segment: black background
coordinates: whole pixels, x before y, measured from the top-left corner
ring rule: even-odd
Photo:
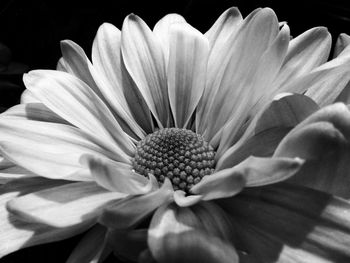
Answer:
[[[232,6],[238,6],[244,17],[257,7],[270,7],[274,9],[280,21],[287,21],[290,27],[292,36],[296,36],[314,26],[326,26],[332,34],[334,42],[341,32],[350,34],[350,11],[349,0],[315,1],[300,0],[288,1],[260,1],[256,0],[244,1],[223,0],[205,1],[201,0],[183,1],[165,1],[161,2],[149,1],[103,1],[99,0],[83,1],[45,1],[41,0],[33,1],[0,0],[0,41],[12,50],[12,61],[20,62],[28,66],[28,69],[54,69],[60,56],[59,40],[70,39],[79,44],[89,57],[93,40],[99,25],[105,22],[109,22],[120,28],[125,17],[130,13],[134,13],[139,16],[152,28],[157,21],[168,13],[178,13],[184,16],[187,21],[202,32],[207,31],[223,11]],[[0,263],[21,262],[64,262],[80,237],[75,237],[68,240],[26,249],[10,255],[0,260]],[[24,87],[21,81],[21,74],[4,74],[0,73],[0,81],[4,79],[16,85],[9,87],[0,87],[0,107],[6,108],[18,102],[19,96]],[[109,262],[117,262],[110,258]]]

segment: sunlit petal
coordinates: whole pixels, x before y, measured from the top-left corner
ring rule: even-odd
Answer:
[[[104,206],[113,200],[124,198],[126,194],[114,192],[110,192],[100,187],[96,183],[90,182],[84,182],[80,183],[73,183],[28,194],[11,200],[7,203],[7,207],[10,212],[24,219],[29,222],[43,223],[55,227],[64,228],[79,225],[91,225],[95,223]]]
[[[206,72],[206,63],[208,58],[209,48],[209,44],[206,38],[198,31],[187,24],[183,23],[173,25],[170,29],[169,65],[168,68],[168,86],[169,98],[171,107],[175,121],[175,127],[185,128],[198,103],[204,89]]]

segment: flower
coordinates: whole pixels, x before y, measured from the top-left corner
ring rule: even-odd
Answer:
[[[62,56],[56,70],[34,70],[25,75],[24,80],[27,89],[22,96],[22,102],[0,116],[0,143],[3,190],[1,202],[1,237],[0,254],[4,255],[23,247],[59,240],[89,230],[67,262],[88,262],[104,258],[112,248],[116,255],[135,261],[180,262],[231,262],[260,260],[264,262],[291,260],[309,262],[328,260],[342,262],[349,259],[350,204],[343,198],[347,189],[344,171],[349,150],[350,112],[344,104],[338,103],[333,105],[349,80],[350,47],[346,46],[333,60],[327,62],[332,39],[325,28],[314,28],[290,41],[288,24],[278,22],[276,15],[270,8],[257,9],[243,19],[237,8],[231,8],[222,14],[209,31],[202,35],[177,14],[166,15],[151,31],[140,18],[132,14],[125,19],[121,31],[109,24],[103,24],[98,30],[92,49],[92,64],[78,45],[70,41],[62,41]],[[324,157],[324,146],[328,156],[334,154],[334,166],[343,169],[336,178],[329,171],[322,176],[331,185],[319,184],[314,172],[304,169]]]

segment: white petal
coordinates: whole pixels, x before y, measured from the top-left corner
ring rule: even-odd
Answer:
[[[110,106],[127,125],[139,138],[143,138],[144,133],[133,118],[133,113],[142,111],[145,119],[151,122],[150,114],[147,108],[145,109],[141,107],[142,103],[128,104],[127,98],[124,93],[130,88],[124,85],[122,73],[121,48],[121,34],[119,29],[108,23],[103,23],[99,28],[93,43],[92,54],[93,68],[89,68],[104,97]],[[149,116],[147,117],[147,111]]]
[[[169,98],[171,107],[175,121],[175,127],[185,128],[191,116],[195,109],[204,90],[206,71],[207,60],[209,51],[209,45],[207,39],[198,31],[187,24],[183,23],[173,25],[170,29],[170,42],[168,74],[168,86]]]
[[[186,21],[181,15],[175,14],[168,14],[158,21],[154,27],[153,32],[161,41],[164,52],[165,62],[166,67],[168,65],[169,53],[170,40],[169,37],[169,32],[171,25],[175,24],[176,23],[186,23]]]
[[[203,200],[208,200],[224,198],[232,196],[238,194],[242,190],[246,183],[245,175],[240,170],[233,167],[216,172],[213,174],[206,176],[197,184],[193,186],[190,190],[191,193],[201,195]]]
[[[73,183],[28,194],[14,199],[8,202],[7,207],[11,212],[25,220],[31,222],[40,222],[52,226],[62,228],[74,226],[82,224],[85,225],[91,225],[95,223],[104,206],[113,200],[124,198],[126,194],[114,192],[110,192],[100,187],[93,182],[80,182],[78,183]]]
[[[67,183],[68,182],[57,180],[49,180],[38,177],[34,178],[28,178],[19,180],[15,180],[5,185],[1,186],[0,205],[0,220],[1,224],[0,247],[0,258],[10,253],[23,248],[46,243],[61,240],[78,234],[86,230],[91,225],[81,225],[65,228],[54,228],[43,224],[26,222],[9,213],[5,207],[7,202],[12,199],[17,197],[18,195],[53,187]]]
[[[333,58],[337,57],[350,43],[350,36],[344,33],[341,33],[338,38],[335,46],[334,51]]]
[[[101,138],[112,145],[116,149],[120,148],[128,154],[132,155],[134,146],[129,138],[121,128],[107,107],[91,89],[83,82],[73,76],[63,72],[39,70],[37,71],[32,71],[24,76],[24,81],[27,87],[49,108],[57,114],[68,121],[91,135],[91,136]]]
[[[29,103],[39,103],[40,101],[32,92],[27,89],[25,89],[22,94],[20,99],[20,103],[24,103],[22,104]]]
[[[111,191],[115,191],[119,192],[133,195],[144,194],[149,192],[157,186],[157,181],[152,174],[149,179],[141,175],[134,172],[132,166],[121,163],[116,162],[106,159],[97,158],[93,156],[85,155],[82,161],[86,166],[88,166],[93,176],[98,184]]]
[[[207,85],[218,85],[219,87],[213,97],[209,105],[211,107],[209,116],[201,116],[205,119],[208,118],[204,134],[207,140],[210,140],[229,118],[234,118],[232,114],[239,116],[242,122],[246,118],[245,111],[251,104],[251,99],[250,90],[252,77],[257,68],[258,63],[264,52],[275,38],[278,32],[278,24],[276,16],[271,9],[266,8],[256,13],[256,15],[245,19],[242,26],[237,34],[234,38],[227,41],[227,46],[222,51],[221,56],[216,58],[216,63],[212,66],[215,70],[212,82]],[[210,78],[209,73],[212,69],[208,68],[208,74]]]
[[[327,61],[329,54],[331,46],[331,37],[329,33],[326,28],[322,27],[318,27],[309,30],[300,35],[292,40],[291,41],[288,50],[287,56],[280,71],[276,80],[275,81],[274,86],[278,87],[286,83],[290,80],[300,76],[312,70],[323,63]]]
[[[122,40],[122,52],[123,60],[127,69],[140,91],[151,111],[157,120],[159,125],[163,126],[167,126],[169,122],[169,113],[168,98],[164,59],[164,55],[159,40],[142,20],[138,17],[132,14],[127,17],[124,21],[122,29],[121,42]]]
[[[55,123],[16,119],[4,118],[0,120],[0,146],[3,155],[13,162],[41,176],[52,178],[64,178],[70,180],[91,180],[90,176],[84,177],[89,174],[84,170],[79,161],[81,156],[88,153],[111,158],[122,161],[128,162],[128,160],[114,152],[107,149],[90,139],[89,136],[83,133],[78,129],[71,126]]]

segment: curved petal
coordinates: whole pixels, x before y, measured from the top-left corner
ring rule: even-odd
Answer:
[[[166,79],[164,55],[160,43],[153,33],[141,19],[135,15],[131,14],[124,21],[121,36],[121,45],[123,60],[127,69],[133,80],[136,84],[150,109],[160,126],[166,127],[170,120],[170,114]]]
[[[209,211],[213,214],[219,210],[208,209],[205,213],[198,213],[199,217],[197,217],[197,213],[187,208],[178,208],[173,205],[160,207],[152,219],[148,234],[148,244],[152,254],[157,262],[238,262],[238,256],[231,242],[219,236],[217,232],[215,235],[215,227],[219,225],[226,226],[224,236],[231,234],[226,231],[231,229],[227,224],[224,218],[220,218],[221,220],[215,222]],[[203,228],[202,224],[211,229],[212,233],[205,231],[209,228]]]
[[[243,20],[242,16],[240,12],[237,7],[232,7],[223,12],[208,31],[205,34],[209,41],[212,50],[218,49],[220,44],[226,42],[231,35],[235,33],[239,26],[239,25]]]
[[[170,37],[169,31],[171,26],[176,23],[186,23],[186,21],[181,15],[177,14],[168,14],[158,21],[154,27],[153,32],[161,41],[164,52],[165,62],[166,67],[168,65],[169,55],[169,50],[170,42],[169,35]]]
[[[246,184],[247,187],[252,187],[261,186],[265,185],[272,184],[285,180],[294,175],[300,169],[304,162],[304,161],[298,158],[262,158],[250,157],[235,167],[238,169],[243,170],[245,174]]]
[[[178,190],[174,192],[174,201],[178,206],[183,207],[191,206],[196,204],[202,200],[202,195],[188,195],[187,197],[185,192],[181,190]]]
[[[95,223],[104,206],[108,204],[110,201],[126,197],[127,195],[123,193],[111,192],[105,190],[93,182],[78,182],[56,187],[24,195],[11,200],[7,204],[7,209],[12,213],[26,221],[36,223],[34,222],[43,223],[55,227],[63,228],[81,225],[91,225]]]
[[[126,153],[130,155],[132,154],[134,146],[131,141],[129,136],[123,131],[107,107],[103,102],[92,90],[87,87],[85,83],[67,73],[57,71],[41,70],[32,71],[24,76],[24,81],[28,89],[32,91],[47,107],[74,125],[88,133],[92,136],[101,138],[112,145],[116,148],[120,148]]]
[[[61,50],[66,71],[67,72],[77,77],[84,82],[101,98],[103,97],[99,88],[93,78],[91,74],[90,69],[92,65],[88,58],[87,58],[83,49],[77,44],[72,41],[68,40],[63,40],[65,41],[61,41]]]
[[[25,104],[26,103],[39,103],[40,101],[32,92],[27,89],[25,89],[21,95],[20,102],[21,103]]]
[[[350,134],[350,112],[345,105],[339,103],[324,108],[310,116],[293,129],[281,142],[277,148],[274,155],[276,156],[295,157],[300,157],[306,159],[315,159],[322,155],[323,152],[332,151],[336,150],[340,145],[345,145],[349,142]]]
[[[231,167],[250,155],[259,156],[271,156],[278,144],[287,132],[296,125],[319,108],[315,102],[307,96],[299,94],[281,94],[276,96],[273,101],[259,111],[250,122],[243,134],[239,139],[229,134],[229,126],[226,127],[221,140],[220,145],[223,144],[222,148],[222,154],[217,154],[216,157],[218,160],[218,166],[227,168]],[[228,148],[225,152],[223,152],[224,148]],[[231,145],[233,146],[229,148],[227,147]],[[226,138],[229,140],[224,140]]]
[[[77,128],[63,124],[25,120],[18,119],[2,118],[0,121],[0,138],[1,136],[0,146],[2,154],[9,160],[41,176],[52,178],[58,178],[72,180],[91,180],[91,177],[86,175],[83,177],[79,176],[80,171],[84,170],[79,160],[82,155],[88,153],[110,158],[128,163],[128,159],[123,156],[118,156],[118,154],[105,148],[94,142]],[[78,173],[76,178],[72,175]]]
[[[16,118],[28,120],[44,121],[49,122],[65,124],[70,124],[65,120],[63,119],[45,106],[44,104],[38,102],[34,103],[19,104],[12,107],[0,115],[3,117]]]
[[[125,96],[125,90],[129,90],[129,87],[124,87],[121,56],[121,31],[111,24],[107,23],[103,23],[99,28],[93,43],[92,54],[93,68],[90,70],[95,80],[99,86],[103,94],[105,99],[120,119],[120,124],[126,123],[124,130],[130,129],[134,133],[141,139],[144,135],[144,131],[139,127],[138,122],[134,120],[133,116],[137,116],[141,111],[145,121],[151,122],[151,117],[148,109],[143,107],[143,103],[133,103],[131,108],[126,99],[131,99]]]
[[[172,201],[173,190],[171,183],[168,178],[164,183],[161,188],[150,193],[138,196],[133,196],[129,198],[124,199],[120,201],[110,205],[103,211],[99,219],[99,222],[109,228],[114,229],[120,229],[120,230],[133,228],[145,218],[149,215],[160,206],[171,201]]]
[[[263,262],[346,262],[350,260],[349,248],[350,242],[350,203],[344,200],[312,189],[283,184],[248,190],[240,195],[230,199],[224,200],[220,203],[223,208],[235,218],[237,238],[240,242],[240,248],[249,255]]]
[[[331,36],[325,27],[317,27],[309,30],[298,36],[290,41],[290,43],[287,54],[281,69],[275,81],[274,86],[278,87],[287,82],[309,72],[318,66],[327,61],[329,54],[331,46]]]
[[[341,33],[338,37],[336,44],[334,48],[334,51],[333,58],[338,56],[349,44],[350,46],[350,36],[344,33]]]
[[[103,256],[103,252],[106,246],[106,228],[99,225],[96,225],[86,233],[82,239],[74,249],[65,263],[96,263],[100,262],[100,258]]]
[[[215,58],[213,65],[208,65],[208,78],[213,72],[213,76],[210,83],[207,83],[206,89],[217,90],[217,93],[209,94],[204,93],[204,96],[210,96],[210,101],[207,100],[208,110],[202,114],[203,122],[200,123],[199,131],[201,134],[205,126],[207,130],[204,134],[207,140],[212,138],[216,133],[226,122],[233,113],[237,114],[242,112],[240,108],[249,106],[249,98],[248,93],[252,76],[256,70],[258,62],[265,51],[278,34],[278,23],[275,13],[270,9],[266,8],[252,15],[247,17],[240,28],[239,32],[228,40],[225,48],[222,49],[219,56]],[[216,89],[210,86],[218,86]],[[245,119],[244,115],[241,119]],[[209,121],[205,122],[206,118]]]
[[[0,171],[0,185],[3,184],[7,183],[13,180],[20,179],[35,177],[39,176],[31,172],[26,169],[21,167],[14,164],[13,164],[10,166],[5,168],[1,168]]]
[[[152,174],[149,179],[141,175],[134,172],[132,166],[123,163],[117,162],[104,158],[104,159],[99,158],[90,155],[86,155],[82,158],[81,162],[89,168],[93,177],[94,177],[97,183],[103,187],[109,190],[133,195],[144,194],[149,192],[153,189],[158,187],[158,183]]]
[[[9,213],[6,208],[6,203],[10,200],[24,194],[58,186],[67,183],[66,181],[58,180],[50,180],[38,177],[34,178],[27,178],[18,180],[14,180],[0,187],[0,220],[1,224],[0,247],[0,258],[19,249],[32,246],[65,239],[85,231],[89,227],[88,225],[82,226],[83,225],[66,228],[55,228],[42,224],[26,222]]]
[[[201,195],[203,200],[208,200],[224,198],[232,196],[237,194],[242,190],[246,183],[245,174],[242,173],[242,171],[237,169],[234,167],[222,170],[221,170],[203,178],[199,183],[193,186],[190,190],[191,193]]]
[[[185,128],[187,125],[202,95],[204,89],[207,63],[209,51],[209,44],[206,38],[197,30],[185,23],[171,25],[170,32],[169,63],[168,68],[168,89],[170,105],[173,113],[175,123],[175,127]]]

